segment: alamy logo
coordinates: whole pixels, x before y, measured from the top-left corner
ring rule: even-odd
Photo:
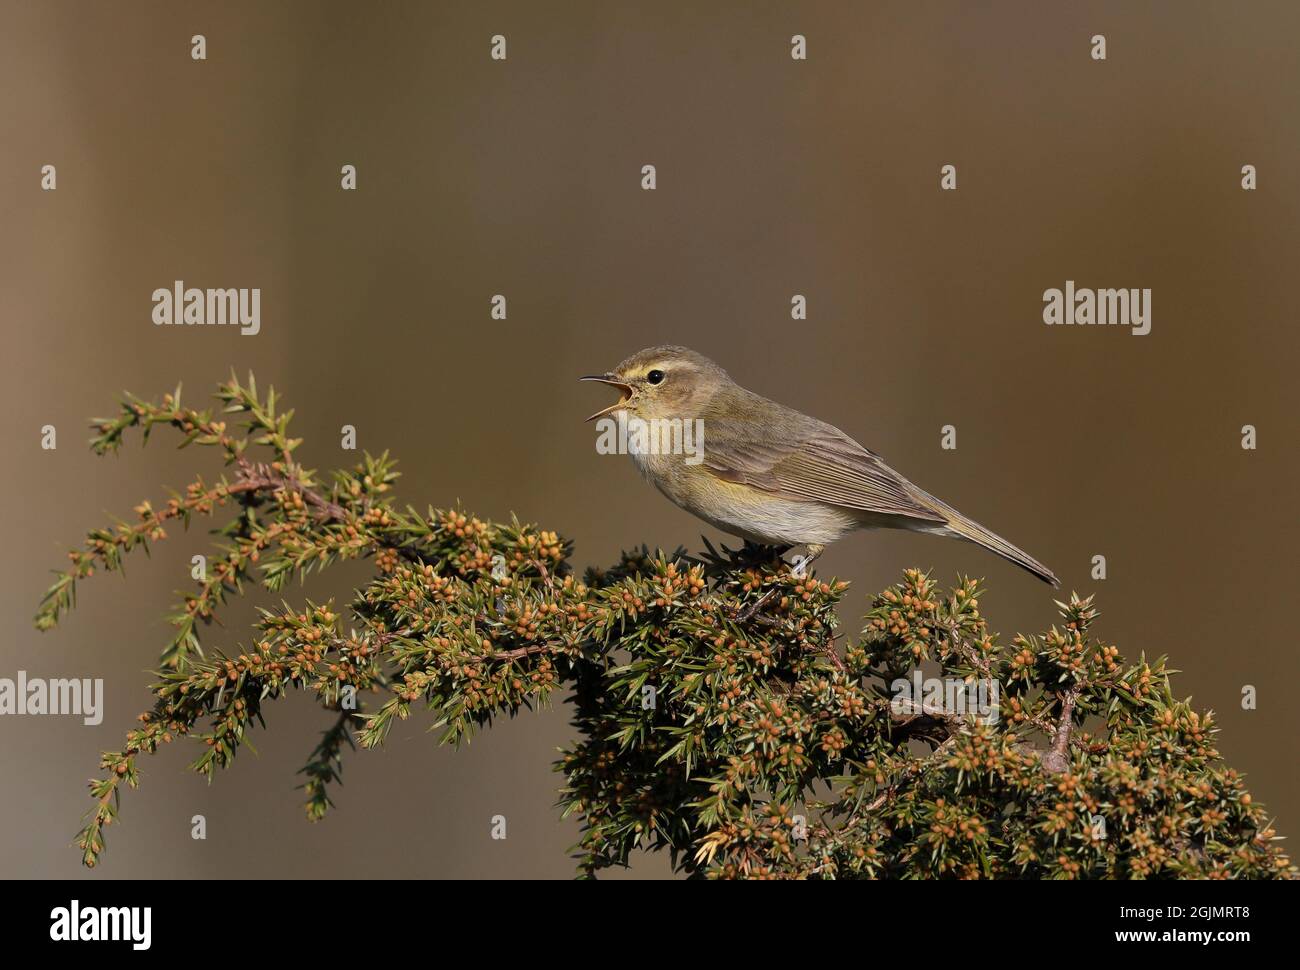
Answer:
[[[191,287],[186,289],[183,280],[176,280],[171,288],[157,288],[152,295],[153,307],[152,318],[155,325],[238,325],[242,335],[256,335],[260,330],[260,288],[209,288],[205,290]]]
[[[0,678],[0,715],[73,715],[82,717],[85,725],[94,726],[102,722],[103,679],[60,679],[28,678],[26,670],[18,670],[16,679]]]
[[[1053,288],[1043,291],[1043,321],[1049,325],[1115,325],[1130,326],[1132,335],[1147,335],[1151,328],[1151,289],[1076,289],[1073,281],[1067,279],[1064,290]]]
[[[1000,684],[995,679],[979,678],[968,681],[956,677],[942,678],[935,677],[923,678],[921,670],[915,669],[911,678],[897,678],[890,685],[892,694],[891,709],[896,715],[925,714],[964,717],[970,714],[983,723],[991,724],[998,722],[1000,706]]]
[[[51,912],[50,939],[57,942],[130,941],[134,950],[149,950],[151,943],[151,907],[81,907],[78,900],[73,899],[68,907],[56,907]]]
[[[669,454],[674,455],[685,455],[685,464],[690,465],[702,464],[704,457],[704,423],[702,419],[661,418],[645,419],[629,415],[626,410],[619,410],[616,417],[602,418],[596,425],[598,436],[596,447],[598,454],[624,454],[636,456]]]

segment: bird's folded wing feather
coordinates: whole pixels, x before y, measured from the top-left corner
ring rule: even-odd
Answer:
[[[943,523],[947,519],[922,503],[910,483],[887,466],[883,460],[832,426],[817,422],[814,428],[760,428],[732,423],[729,435],[706,435],[704,466],[719,479],[744,484],[790,498],[813,501],[854,509]]]

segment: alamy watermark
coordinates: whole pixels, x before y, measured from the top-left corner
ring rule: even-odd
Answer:
[[[1049,325],[1115,325],[1130,326],[1132,335],[1147,335],[1151,329],[1152,289],[1102,289],[1076,288],[1073,280],[1067,280],[1064,289],[1050,288],[1043,292],[1043,322]]]
[[[152,295],[153,306],[152,319],[155,325],[238,325],[242,335],[256,335],[260,330],[260,288],[186,288],[183,280],[176,280],[171,288],[157,288]]]
[[[624,454],[636,456],[655,455],[684,455],[686,465],[700,465],[704,459],[704,419],[663,418],[645,419],[630,415],[626,410],[620,410],[613,416],[600,419],[596,424],[598,433],[596,449],[599,454]]]
[[[0,678],[0,715],[79,715],[87,726],[99,725],[103,719],[103,680],[87,678],[29,678],[25,670],[18,670],[16,679]]]
[[[970,715],[982,723],[993,724],[999,720],[1000,686],[998,680],[987,678],[973,678],[969,680],[957,677],[923,677],[922,672],[916,668],[910,678],[897,678],[890,685],[892,695],[891,710],[897,715],[916,714],[933,714],[962,717]]]

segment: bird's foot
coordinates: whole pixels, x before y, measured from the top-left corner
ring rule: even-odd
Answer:
[[[734,615],[735,622],[742,624],[749,622],[779,592],[778,587],[773,587],[748,606]]]
[[[825,548],[824,544],[808,544],[806,553],[795,557],[791,565],[792,576],[801,579],[806,576],[812,563],[821,556]]]
[[[770,547],[778,563],[788,565],[794,578],[801,579],[806,576],[811,565],[824,552],[825,544],[808,544],[806,553],[795,557],[792,563],[785,563],[783,556],[793,546],[782,546]],[[780,592],[779,586],[774,586],[747,607],[733,614],[734,620],[738,623],[748,623]]]

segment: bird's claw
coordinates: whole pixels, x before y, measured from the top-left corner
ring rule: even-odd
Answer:
[[[778,592],[778,587],[773,587],[766,592],[755,601],[734,615],[735,622],[742,624],[749,622]]]

